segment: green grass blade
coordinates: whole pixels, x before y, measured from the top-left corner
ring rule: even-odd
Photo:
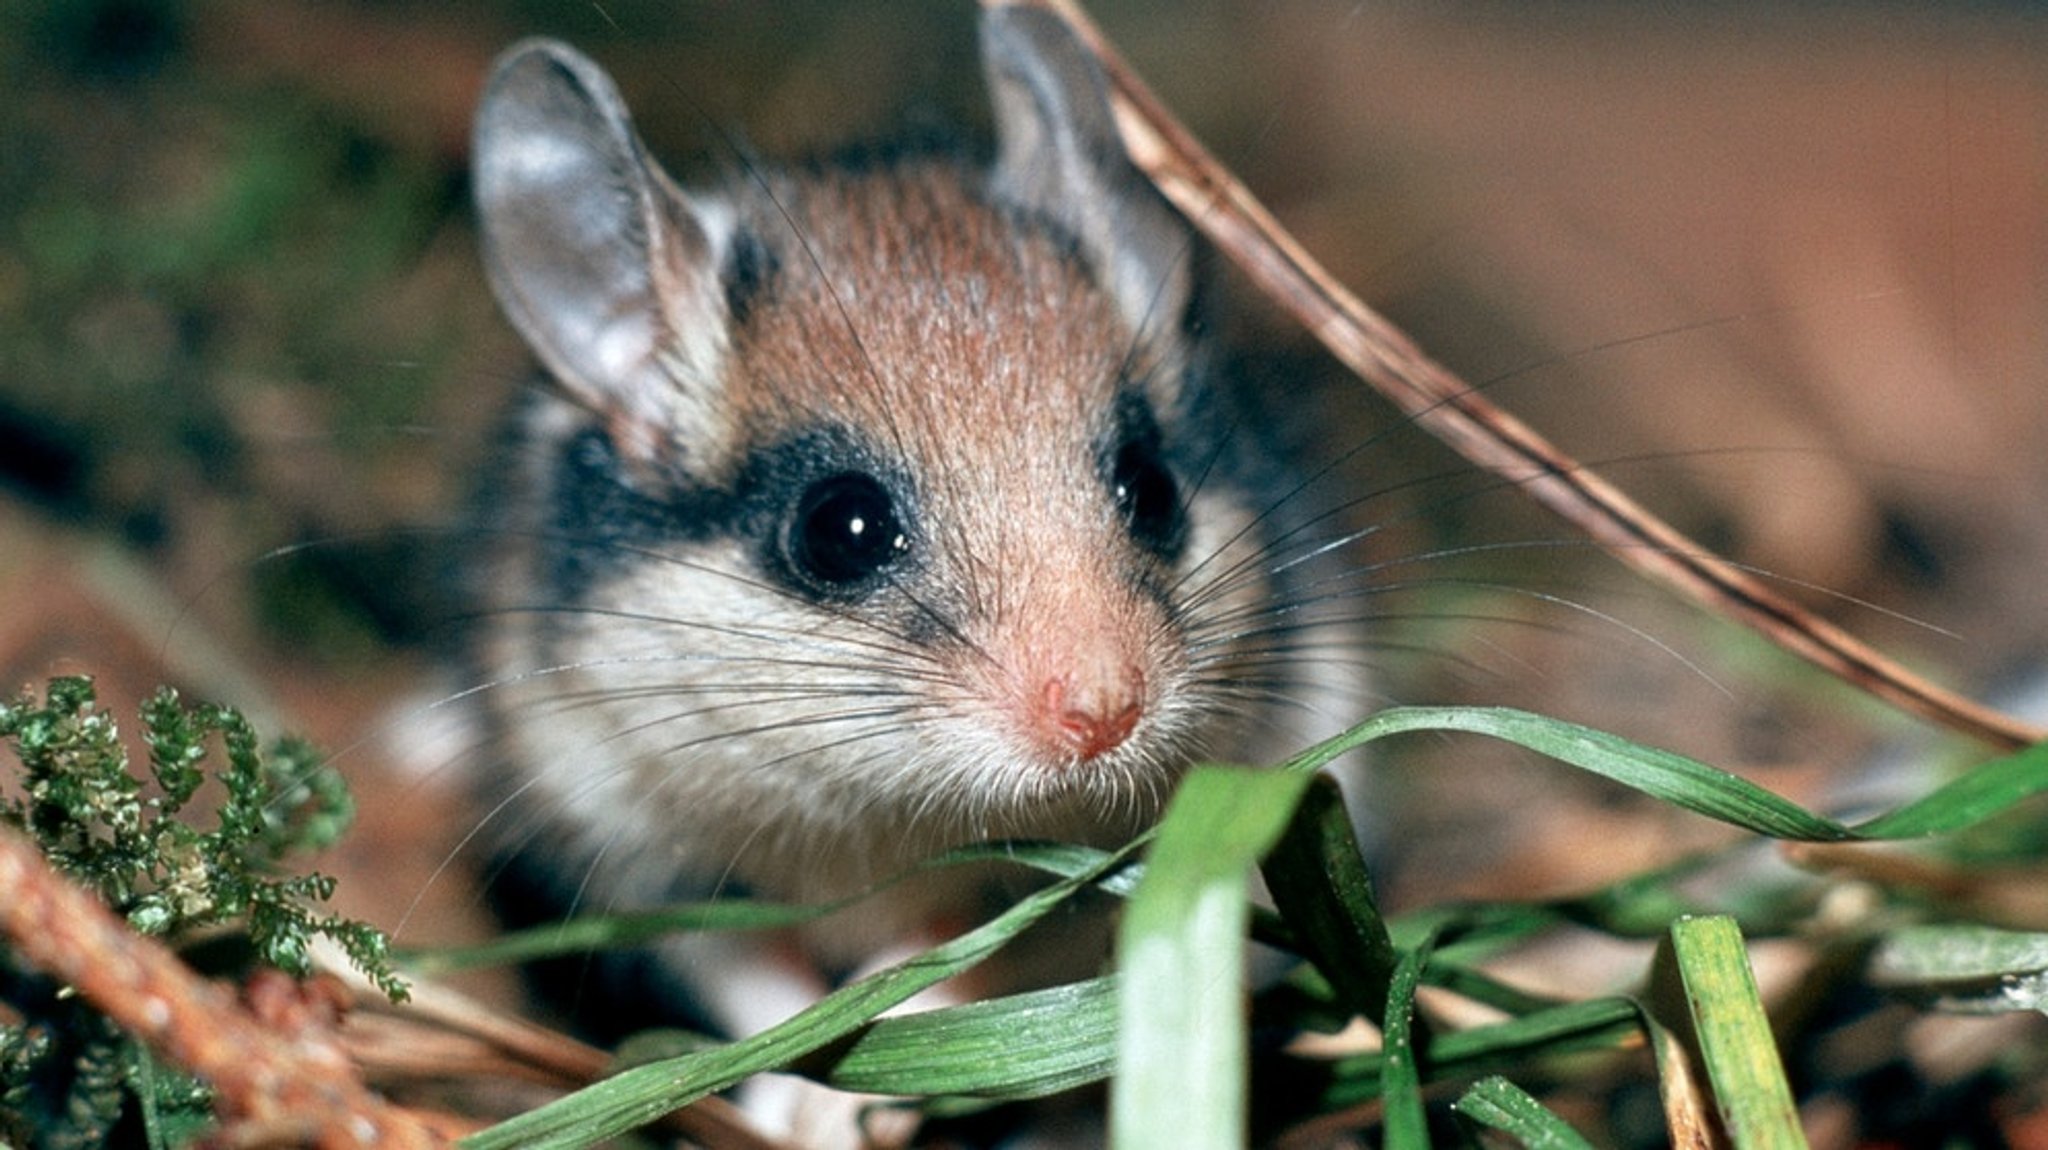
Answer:
[[[671,933],[778,929],[801,925],[841,908],[837,905],[803,906],[738,899],[724,899],[671,906],[652,911],[594,914],[506,933],[485,942],[469,946],[407,951],[400,956],[407,969],[428,976],[481,967],[512,965],[536,960],[636,946]]]
[[[1315,965],[1329,981],[1345,1009],[1369,1018],[1383,1015],[1397,955],[1373,893],[1371,879],[1359,849],[1353,825],[1335,783],[1324,776],[1316,776],[1288,828],[1265,861],[1263,869],[1274,903]]]
[[[1748,781],[1682,755],[1641,744],[1591,728],[1510,708],[1392,708],[1289,761],[1290,769],[1314,770],[1366,743],[1395,734],[1417,731],[1459,731],[1484,735],[1514,743],[1708,817],[1775,838],[1819,842],[1914,837],[1957,830],[1984,820],[2048,788],[2048,746],[2031,748],[1973,769],[1921,800],[1853,828],[1812,813]]]
[[[1970,925],[1941,924],[1904,927],[1892,933],[1882,942],[1873,963],[1877,980],[1888,985],[1942,980],[1973,981],[2015,974],[2034,974],[2048,971],[2048,934]]]
[[[1355,728],[1291,760],[1290,767],[1314,769],[1360,745],[1392,734],[1416,731],[1458,731],[1484,735],[1510,742],[1603,776],[1641,792],[1707,816],[1774,837],[1813,841],[1839,841],[1853,836],[1843,825],[1814,815],[1748,781],[1679,754],[1639,744],[1602,731],[1517,710],[1496,708],[1419,707],[1385,710]]]
[[[1977,824],[2048,787],[2048,744],[2040,744],[1971,768],[1929,794],[1893,812],[1858,825],[1857,831],[1861,836],[1875,838],[1909,838],[1952,832]]]
[[[1243,1145],[1246,1135],[1247,1034],[1243,961],[1248,908],[1244,887],[1251,868],[1282,834],[1310,776],[1204,767],[1185,779],[1158,828],[1141,881],[1126,910],[1119,934],[1119,1047],[1111,1113],[1113,1143],[1122,1150],[1222,1150]]]
[[[827,1080],[840,1089],[877,1094],[936,1094],[1009,1099],[1035,1097],[1103,1079],[1115,1064],[1116,979],[1105,977],[1018,995],[877,1020],[833,1064]]]
[[[1429,1143],[1427,1116],[1422,1097],[1420,1067],[1416,1055],[1415,994],[1434,947],[1434,937],[1429,937],[1401,956],[1391,978],[1382,1030],[1382,1085],[1385,1113],[1386,1146],[1391,1150],[1427,1150]]]
[[[1478,1081],[1453,1103],[1453,1110],[1472,1121],[1515,1137],[1531,1150],[1592,1150],[1591,1145],[1560,1118],[1505,1078],[1494,1076]]]
[[[1433,1039],[1428,1048],[1428,1063],[1442,1071],[1465,1070],[1503,1060],[1611,1048],[1639,1028],[1639,1010],[1631,1000],[1610,997],[1569,1003],[1499,1023],[1455,1032]]]
[[[1969,1013],[2048,1012],[2048,934],[2007,930],[1968,924],[1905,926],[1884,938],[1871,958],[1870,977],[1874,986],[1926,996],[1943,1010]]]
[[[1775,1042],[1759,998],[1740,931],[1733,920],[1719,915],[1682,919],[1671,926],[1671,950],[1689,1009],[1695,1042],[1732,1144],[1739,1150],[1790,1150],[1807,1146]]]
[[[1426,1046],[1426,1063],[1439,1074],[1468,1073],[1478,1069],[1519,1062],[1530,1058],[1614,1048],[1641,1030],[1639,1007],[1624,998],[1603,998],[1566,1004],[1514,1019],[1433,1037]],[[1380,1097],[1385,1056],[1378,1052],[1342,1058],[1325,1066],[1331,1077],[1316,1105],[1323,1111],[1345,1109]]]
[[[428,975],[473,968],[503,965],[638,946],[672,933],[787,929],[839,912],[916,875],[949,867],[997,862],[1025,867],[1062,879],[1089,872],[1110,893],[1127,894],[1129,879],[1115,868],[1102,868],[1108,853],[1095,848],[1036,842],[996,842],[965,847],[947,852],[849,898],[824,904],[798,905],[742,899],[719,899],[668,906],[646,911],[593,914],[504,934],[478,945],[404,952],[400,957],[409,969]]]
[[[1425,982],[1474,1003],[1485,1005],[1511,1015],[1526,1015],[1557,1006],[1569,1000],[1535,993],[1501,981],[1478,969],[1443,962],[1444,952],[1439,948],[1425,974]]]

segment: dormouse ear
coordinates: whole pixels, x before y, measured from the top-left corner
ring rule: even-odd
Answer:
[[[682,428],[694,439],[712,431],[720,366],[726,352],[728,321],[713,237],[702,215],[646,155],[614,84],[591,60],[557,41],[529,40],[513,46],[497,62],[479,107],[474,134],[474,187],[488,277],[502,308],[544,364],[577,401],[604,415],[621,457],[644,466],[676,448]]]
[[[994,105],[999,146],[995,177],[1000,192],[1050,217],[1073,233],[1096,265],[1134,333],[1179,325],[1190,301],[1190,233],[1179,216],[1129,159],[1115,128],[1105,79],[1098,63],[1054,13],[1034,6],[999,4],[984,7],[981,30],[984,65]]]

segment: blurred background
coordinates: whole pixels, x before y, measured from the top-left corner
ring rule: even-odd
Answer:
[[[470,823],[430,778],[384,770],[390,714],[437,690],[431,658],[448,616],[439,547],[493,414],[529,377],[524,353],[485,291],[466,199],[467,121],[489,59],[518,36],[543,33],[575,41],[615,72],[654,150],[683,178],[730,162],[731,145],[781,156],[933,122],[985,134],[970,4],[483,0],[16,0],[0,8],[0,680],[10,691],[62,672],[94,672],[118,708],[165,679],[336,747],[364,795],[365,828],[338,860],[345,900],[410,943],[475,928],[468,886],[437,869]],[[1097,3],[1096,16],[1158,92],[1340,277],[1467,379],[1688,530],[1937,678],[1983,694],[2041,659],[2048,610],[2048,19],[2019,4],[1230,3]],[[1383,508],[1386,576],[1415,586],[1386,600],[1386,698],[1518,703],[1690,751],[1806,799],[1824,798],[1875,744],[1915,729],[1588,552],[1570,529],[1453,460],[1328,366],[1288,323],[1242,290],[1240,341],[1280,405],[1312,405],[1337,448],[1369,441],[1359,480]],[[1572,891],[1707,841],[1715,829],[1645,812],[1555,767],[1461,742],[1389,767],[1383,803],[1402,812],[1386,879],[1396,901]]]

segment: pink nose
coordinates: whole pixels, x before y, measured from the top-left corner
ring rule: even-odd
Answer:
[[[1143,677],[1135,668],[1127,668],[1120,674],[1076,687],[1065,675],[1047,680],[1038,696],[1039,708],[1033,718],[1037,735],[1050,749],[1075,756],[1083,762],[1098,758],[1126,742],[1142,715]]]

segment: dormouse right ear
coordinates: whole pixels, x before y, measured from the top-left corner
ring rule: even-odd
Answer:
[[[1191,234],[1183,220],[1129,159],[1115,125],[1106,80],[1096,60],[1055,12],[1025,3],[985,4],[981,19],[982,54],[995,111],[999,153],[994,175],[998,187],[1012,198],[1059,222],[1081,243],[1134,333],[1178,327],[1192,297]]]
[[[621,98],[607,75],[585,56],[559,42],[529,39],[506,51],[493,70],[478,111],[474,133],[473,180],[487,274],[500,306],[544,364],[577,401],[604,416],[621,458],[638,465],[656,464],[680,445],[715,430],[717,381],[728,344],[728,320],[713,237],[698,209],[646,155]]]

